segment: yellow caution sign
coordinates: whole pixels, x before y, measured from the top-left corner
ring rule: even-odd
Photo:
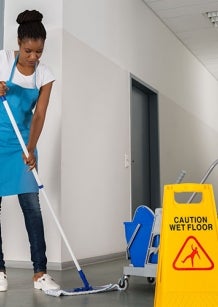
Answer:
[[[157,274],[154,307],[218,307],[218,230],[217,215],[213,192],[212,185],[208,184],[186,184],[165,185],[164,189],[163,206],[160,246],[159,250]],[[201,199],[194,200],[190,203],[187,203],[189,198],[192,193],[196,193]],[[179,201],[181,194],[186,200]],[[187,200],[187,193],[189,195]]]

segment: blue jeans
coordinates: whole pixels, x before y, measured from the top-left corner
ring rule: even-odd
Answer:
[[[44,235],[44,229],[42,217],[41,210],[39,202],[39,197],[38,193],[26,193],[24,194],[19,194],[18,197],[21,208],[24,216],[25,224],[30,244],[31,259],[33,264],[34,273],[41,272],[46,272],[47,259],[45,254],[46,250],[46,245]],[[0,271],[5,271],[5,263],[2,248],[1,226],[0,228]],[[0,196],[0,205],[2,199]],[[1,205],[0,208],[1,211]]]

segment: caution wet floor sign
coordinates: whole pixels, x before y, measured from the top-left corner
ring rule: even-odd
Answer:
[[[159,254],[154,307],[218,307],[218,232],[217,215],[212,186],[209,184],[185,184],[166,185],[164,189],[163,210]],[[177,200],[178,196],[183,195],[184,199],[187,193],[197,193],[197,201],[194,197],[192,203],[187,203],[188,199],[182,202]]]

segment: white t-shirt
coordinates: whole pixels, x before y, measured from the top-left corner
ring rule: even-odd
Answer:
[[[10,50],[0,50],[0,81],[8,81],[10,77],[11,72],[15,59],[14,51]],[[36,69],[36,85],[39,90],[43,85],[44,85],[55,80],[53,75],[49,69],[46,65],[39,62],[39,63]],[[34,88],[35,86],[35,81],[34,74],[30,75],[31,76],[26,76],[20,73],[17,68],[15,68],[14,75],[12,79],[12,82],[20,86],[27,88]]]

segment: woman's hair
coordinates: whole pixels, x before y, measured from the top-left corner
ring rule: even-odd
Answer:
[[[34,10],[28,11],[30,10],[25,10],[25,11],[21,13],[18,15],[16,20],[19,25],[17,30],[18,34],[18,39],[22,40],[26,38],[33,39],[40,39],[45,40],[46,38],[46,31],[44,26],[42,23],[43,15],[38,11]]]

